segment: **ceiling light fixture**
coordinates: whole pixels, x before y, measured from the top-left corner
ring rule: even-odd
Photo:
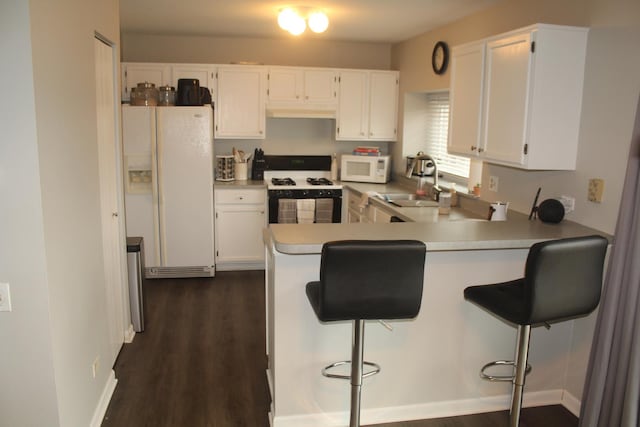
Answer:
[[[303,33],[308,25],[311,30],[316,33],[322,33],[328,28],[329,22],[327,15],[324,12],[316,10],[306,14],[306,18],[298,11],[292,8],[284,8],[279,12],[278,19],[279,26],[293,35],[297,36]]]

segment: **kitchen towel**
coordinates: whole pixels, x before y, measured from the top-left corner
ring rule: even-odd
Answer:
[[[333,215],[333,199],[327,198],[316,199],[315,208],[315,223],[332,223]]]
[[[296,223],[296,199],[278,199],[278,223]]]
[[[297,209],[297,223],[303,224],[314,223],[316,202],[315,199],[296,199]]]

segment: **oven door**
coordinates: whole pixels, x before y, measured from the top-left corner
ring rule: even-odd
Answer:
[[[340,223],[342,210],[342,190],[338,189],[330,190],[268,190],[268,204],[269,224],[278,223],[279,213],[279,199],[316,199],[331,199],[333,202],[332,214],[331,215],[332,223]]]

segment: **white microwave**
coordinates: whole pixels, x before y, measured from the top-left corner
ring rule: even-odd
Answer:
[[[341,156],[341,172],[340,177],[341,181],[365,182],[370,183],[384,183],[388,182],[390,178],[391,156],[372,156],[350,155],[345,154]]]

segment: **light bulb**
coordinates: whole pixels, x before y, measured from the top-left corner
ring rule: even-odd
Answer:
[[[297,17],[297,13],[292,9],[286,8],[281,10],[278,16],[278,23],[281,28],[288,31],[293,21]]]
[[[328,27],[329,23],[328,18],[325,13],[318,11],[313,12],[309,15],[308,22],[309,28],[316,33],[321,33],[325,31]]]
[[[301,34],[305,31],[306,27],[306,24],[304,19],[300,16],[296,14],[292,18],[287,29],[292,35],[297,36]]]

